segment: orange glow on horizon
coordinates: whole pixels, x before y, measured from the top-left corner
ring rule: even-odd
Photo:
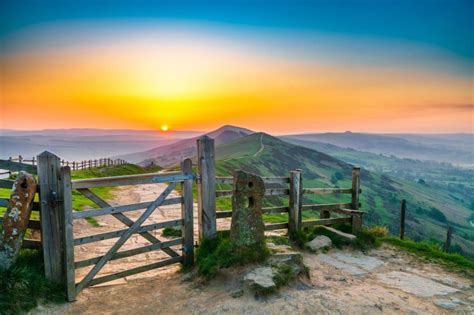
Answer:
[[[20,128],[28,129],[85,127],[92,128],[113,128],[154,129],[159,121],[167,121],[160,129],[165,133],[171,124],[174,130],[210,130],[224,124],[231,124],[275,133],[310,131],[425,132],[472,132],[473,115],[472,100],[472,81],[450,75],[410,69],[396,69],[388,67],[369,67],[329,64],[316,61],[303,61],[277,58],[247,51],[238,51],[215,43],[195,44],[177,42],[166,46],[161,43],[151,46],[121,44],[41,51],[11,55],[0,55],[1,83],[0,128]],[[26,112],[28,117],[24,125],[18,126],[18,117],[25,117]]]

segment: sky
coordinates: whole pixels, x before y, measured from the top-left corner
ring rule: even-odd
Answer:
[[[227,123],[276,134],[333,131],[450,133],[455,132],[473,132],[474,112],[474,1],[336,1],[232,1],[228,2],[92,1],[19,1],[1,0],[0,8],[0,129],[86,128],[159,129],[166,124],[170,130],[210,130]]]

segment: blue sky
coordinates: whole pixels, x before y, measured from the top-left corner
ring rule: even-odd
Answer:
[[[84,1],[22,1],[2,0],[1,5],[0,34],[4,36],[27,27],[49,22],[83,20],[163,18],[200,22],[214,22],[225,23],[237,26],[252,26],[292,30],[308,30],[338,34],[364,36],[397,40],[418,42],[436,46],[464,58],[474,58],[473,29],[474,1],[293,1],[289,2],[279,1],[230,1],[225,3],[209,1],[194,2],[186,1]]]

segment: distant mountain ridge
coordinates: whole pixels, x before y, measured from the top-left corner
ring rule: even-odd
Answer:
[[[317,133],[288,135],[280,137],[283,139],[291,139],[318,142],[322,144],[330,144],[345,148],[351,148],[360,151],[365,151],[379,154],[383,154],[387,156],[392,155],[402,158],[410,158],[424,160],[429,160],[467,165],[474,165],[474,134],[376,134],[345,132],[343,133]]]
[[[230,125],[225,125],[215,130],[199,136],[178,141],[174,143],[162,146],[159,146],[150,150],[129,154],[116,156],[132,163],[138,163],[142,165],[147,165],[153,163],[165,167],[176,165],[183,159],[192,156],[196,155],[196,140],[200,137],[205,135],[216,140],[215,141],[216,145],[223,144],[247,135],[255,133],[251,130]]]

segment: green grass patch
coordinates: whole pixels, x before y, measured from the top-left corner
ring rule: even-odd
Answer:
[[[167,227],[162,230],[162,235],[166,237],[180,237],[182,236],[182,232],[181,229],[176,229],[171,227]]]
[[[401,240],[395,237],[383,237],[379,239],[385,243],[390,244],[413,253],[420,257],[443,265],[455,271],[461,271],[473,278],[474,278],[474,260],[455,253],[445,253],[440,245],[430,242],[424,241],[420,242],[416,242],[412,240]]]
[[[43,269],[42,257],[40,252],[36,250],[26,250],[21,250],[19,258],[15,265],[7,270],[0,270],[0,313],[5,314],[15,314],[24,313],[37,306],[39,301],[44,302],[64,302],[65,298],[64,289],[60,286],[51,284],[45,279]]]
[[[287,246],[291,245],[291,243],[288,237],[282,236],[278,236],[274,235],[272,236],[266,236],[266,242],[268,243],[272,243],[276,245],[287,245]]]
[[[209,279],[216,275],[219,269],[226,268],[237,265],[242,265],[264,261],[269,255],[269,251],[265,245],[257,245],[244,248],[237,248],[231,244],[229,231],[218,232],[216,239],[206,239],[201,243],[196,252],[196,264],[198,269],[198,273],[208,279]]]

